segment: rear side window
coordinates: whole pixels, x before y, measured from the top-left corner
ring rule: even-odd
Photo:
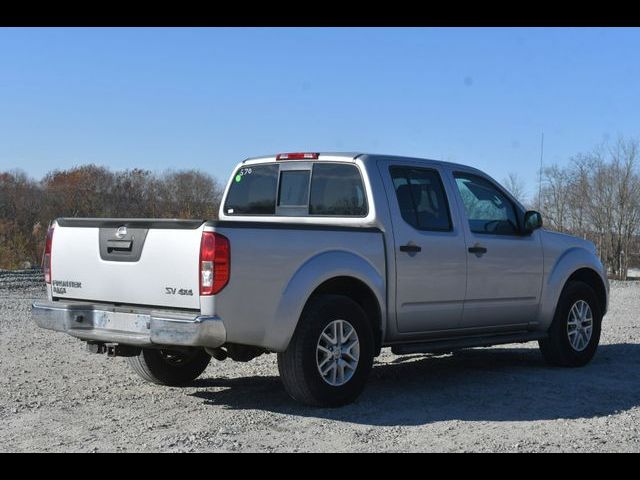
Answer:
[[[435,170],[419,168],[398,166],[389,168],[392,178],[402,218],[416,229],[434,231],[450,231],[452,227],[447,200],[439,174]]]
[[[278,181],[278,176],[279,166],[274,164],[272,165],[258,165],[239,169],[232,181],[227,197],[224,210],[226,214],[231,215],[237,214],[252,215],[274,215],[276,206],[276,196]]]
[[[338,216],[367,216],[367,204],[361,176],[357,167],[353,165],[343,164],[328,164],[316,163],[313,167],[310,198],[309,215]]]

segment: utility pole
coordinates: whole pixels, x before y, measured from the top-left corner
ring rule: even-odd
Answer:
[[[537,209],[540,210],[541,206],[541,195],[542,183],[543,161],[544,136],[544,132],[542,130],[541,135],[540,157],[539,180],[539,187],[537,204]]]

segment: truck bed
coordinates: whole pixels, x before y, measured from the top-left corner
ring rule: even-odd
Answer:
[[[222,319],[228,341],[278,350],[285,347],[294,329],[291,324],[298,319],[308,295],[326,280],[344,275],[358,275],[377,292],[382,302],[385,297],[385,249],[382,231],[377,228],[311,224],[229,221],[138,219],[62,219],[57,220],[53,241],[51,296],[54,301],[76,301],[133,306],[142,310],[159,308],[192,311]],[[227,238],[230,246],[230,272],[228,284],[216,295],[199,296],[199,251],[203,232],[215,232]],[[105,251],[105,246],[132,241],[128,251]],[[128,233],[118,240],[116,233],[124,225]]]
[[[385,251],[383,234],[378,228],[345,227],[321,225],[231,221],[208,221],[206,226],[230,239],[231,247],[231,273],[229,284],[214,298],[211,312],[225,319],[228,342],[240,342],[279,350],[286,345],[304,305],[313,290],[327,280],[342,275],[354,276],[359,272],[364,283],[378,280],[378,284],[373,286],[384,301],[385,295]]]

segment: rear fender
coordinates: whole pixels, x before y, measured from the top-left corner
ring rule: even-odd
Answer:
[[[323,283],[335,277],[352,277],[367,285],[373,292],[378,302],[383,319],[381,327],[384,338],[386,312],[385,295],[385,280],[379,271],[364,258],[350,252],[337,250],[324,252],[311,258],[301,266],[291,278],[284,290],[277,308],[275,317],[266,330],[264,345],[269,345],[274,351],[285,351],[292,337],[304,307],[312,293]]]

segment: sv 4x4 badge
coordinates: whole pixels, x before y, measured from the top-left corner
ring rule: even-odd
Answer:
[[[186,296],[193,296],[193,292],[192,289],[179,289],[171,287],[165,287],[165,293],[169,295],[177,295],[175,294]]]

